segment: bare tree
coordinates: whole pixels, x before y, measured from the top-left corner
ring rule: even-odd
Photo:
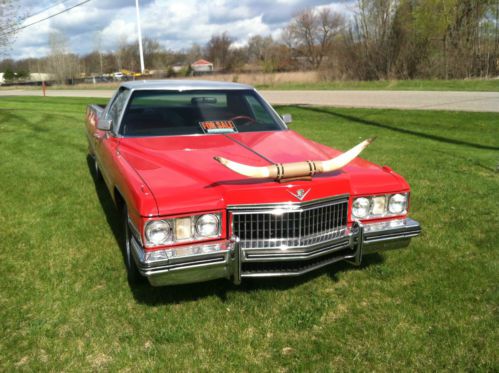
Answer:
[[[357,5],[357,13],[355,19],[363,54],[367,68],[366,70],[368,74],[365,78],[370,79],[384,79],[388,78],[394,59],[393,51],[390,43],[392,35],[393,22],[399,2],[399,0],[358,0]]]
[[[159,68],[166,68],[165,64],[163,60],[164,58],[162,47],[158,41],[150,38],[144,38],[143,41],[144,58],[145,62],[145,66],[150,69]]]
[[[10,41],[14,38],[16,31],[16,27],[19,21],[18,14],[19,16],[19,8],[17,4],[11,0],[0,0],[0,55],[5,54],[10,45]]]
[[[185,52],[186,56],[186,62],[189,64],[198,60],[202,58],[204,53],[202,48],[199,44],[195,43],[193,43],[189,49]]]
[[[253,65],[257,64],[261,66],[265,72],[269,73],[273,72],[293,69],[294,64],[291,58],[290,49],[285,44],[274,41],[271,35],[265,36],[256,35],[249,39],[246,49],[247,61]]]
[[[128,70],[134,72],[138,71],[140,69],[139,64],[139,54],[136,42],[127,43],[127,36],[123,34],[120,36],[118,45],[119,45],[118,49],[116,52],[116,57],[118,70]]]
[[[117,70],[120,70],[124,68],[125,63],[124,58],[125,60],[125,51],[127,43],[127,40],[126,35],[121,35],[119,36],[118,43],[118,48],[116,52],[113,54],[115,54]]]
[[[49,36],[50,53],[48,59],[48,68],[54,79],[60,83],[71,81],[79,75],[79,57],[70,53],[68,46],[68,38],[63,34],[59,32],[57,33],[53,32]]]
[[[55,80],[60,83],[64,83],[68,77],[66,73],[68,69],[66,56],[68,53],[68,39],[61,33],[56,33],[54,32],[49,35],[50,55],[49,53],[48,64],[49,72],[51,73]]]
[[[271,35],[265,37],[263,36],[258,35],[251,37],[248,41],[247,51],[248,63],[265,63],[265,61],[269,59],[269,56],[274,45],[274,41]]]
[[[102,31],[97,31],[94,35],[94,52],[98,53],[99,61],[99,65],[100,69],[99,69],[101,77],[103,74],[103,61],[102,42]]]
[[[229,36],[227,32],[217,35],[213,35],[209,41],[206,46],[206,53],[209,59],[213,62],[215,66],[219,67],[224,70],[230,68],[232,62],[231,59],[231,53],[230,48],[234,40]]]
[[[294,17],[291,22],[284,31],[282,37],[285,43],[299,54],[307,59],[308,63],[311,67],[316,69],[320,67],[325,57],[331,53],[333,42],[345,26],[346,22],[342,14],[333,12],[328,8],[323,8],[319,10],[308,9],[301,12]]]

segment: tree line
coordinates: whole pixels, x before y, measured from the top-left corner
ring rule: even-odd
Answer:
[[[357,0],[354,12],[350,14],[338,13],[327,7],[316,9],[305,9],[295,15],[275,40],[272,36],[252,36],[244,46],[235,47],[234,38],[227,32],[213,35],[205,45],[194,44],[182,51],[167,50],[156,40],[145,38],[143,42],[146,68],[164,76],[189,73],[188,67],[180,72],[171,69],[176,65],[188,66],[197,59],[204,58],[214,63],[216,70],[223,72],[254,71],[273,72],[299,70],[317,70],[324,79],[340,79],[357,80],[433,78],[450,79],[497,76],[499,72],[499,0]],[[124,69],[134,71],[139,71],[139,57],[136,42],[129,43],[124,36],[118,41],[115,51],[102,52],[102,34],[95,34],[94,51],[82,56],[71,53],[68,38],[60,34],[51,34],[49,42],[50,52],[47,57],[25,59],[16,61],[7,59],[0,61],[0,71],[50,72],[60,81],[84,75],[100,75]]]

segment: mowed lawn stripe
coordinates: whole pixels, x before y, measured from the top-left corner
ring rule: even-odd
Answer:
[[[368,256],[360,269],[341,263],[298,279],[245,281],[239,288],[224,280],[176,287],[154,288],[145,285],[129,288],[117,239],[119,233],[118,216],[103,185],[94,182],[86,156],[86,140],[83,123],[87,103],[106,103],[103,99],[17,97],[0,99],[0,329],[0,370],[218,370],[268,371],[285,370],[378,370],[499,370],[497,318],[499,272],[497,251],[498,201],[499,122],[497,114],[297,107],[278,107],[280,113],[290,112],[294,118],[292,128],[313,140],[345,150],[367,137],[379,136],[362,156],[378,164],[387,164],[405,177],[412,186],[411,215],[423,224],[423,234],[406,249]]]

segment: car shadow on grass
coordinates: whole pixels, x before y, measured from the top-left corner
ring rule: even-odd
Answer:
[[[216,297],[222,302],[228,301],[229,294],[242,292],[248,294],[260,291],[286,291],[326,275],[335,283],[339,281],[339,273],[361,270],[372,265],[376,265],[381,264],[384,260],[383,256],[376,254],[372,254],[364,257],[361,267],[356,267],[346,262],[338,262],[298,277],[272,278],[259,278],[243,279],[241,285],[234,285],[230,280],[222,279],[199,283],[160,287],[152,287],[146,282],[139,285],[129,285],[134,297],[138,303],[154,306],[169,304],[176,304],[190,302],[210,297]]]
[[[327,109],[304,105],[297,105],[300,109],[328,115],[350,121],[363,125],[384,129],[409,135],[444,143],[469,147],[477,149],[490,150],[499,150],[499,147],[465,141],[426,133],[393,126],[383,123],[351,115],[341,113],[332,109]]]
[[[338,273],[360,270],[369,266],[382,263],[385,259],[377,253],[364,257],[361,267],[356,267],[346,262],[338,262],[298,277],[272,278],[260,278],[244,279],[241,285],[234,285],[230,280],[224,279],[216,280],[200,283],[160,287],[153,287],[145,280],[138,284],[129,284],[130,288],[135,299],[138,303],[156,306],[156,305],[184,303],[215,296],[223,302],[227,301],[228,294],[232,292],[240,292],[249,293],[264,290],[286,291],[325,275],[329,276],[333,282],[338,282]],[[94,180],[96,193],[106,217],[107,222],[115,238],[123,259],[123,272],[127,271],[125,265],[126,261],[125,254],[122,248],[122,229],[120,223],[120,215],[103,181],[95,176],[93,158],[87,157],[88,168]]]
[[[122,244],[123,236],[122,229],[120,221],[121,221],[119,212],[114,203],[102,177],[96,175],[94,168],[94,161],[91,156],[87,156],[87,165],[94,182],[96,194],[106,217],[106,220],[115,238],[117,246],[119,247],[123,258],[123,263],[125,266],[126,259]]]

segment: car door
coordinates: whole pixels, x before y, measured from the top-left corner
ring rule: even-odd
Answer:
[[[113,187],[115,167],[113,167],[120,138],[116,136],[117,131],[114,129],[118,128],[124,109],[128,101],[130,94],[130,90],[122,87],[115,96],[112,102],[105,112],[103,120],[111,121],[111,130],[107,131],[99,131],[95,137],[95,155],[102,175],[109,188]]]

